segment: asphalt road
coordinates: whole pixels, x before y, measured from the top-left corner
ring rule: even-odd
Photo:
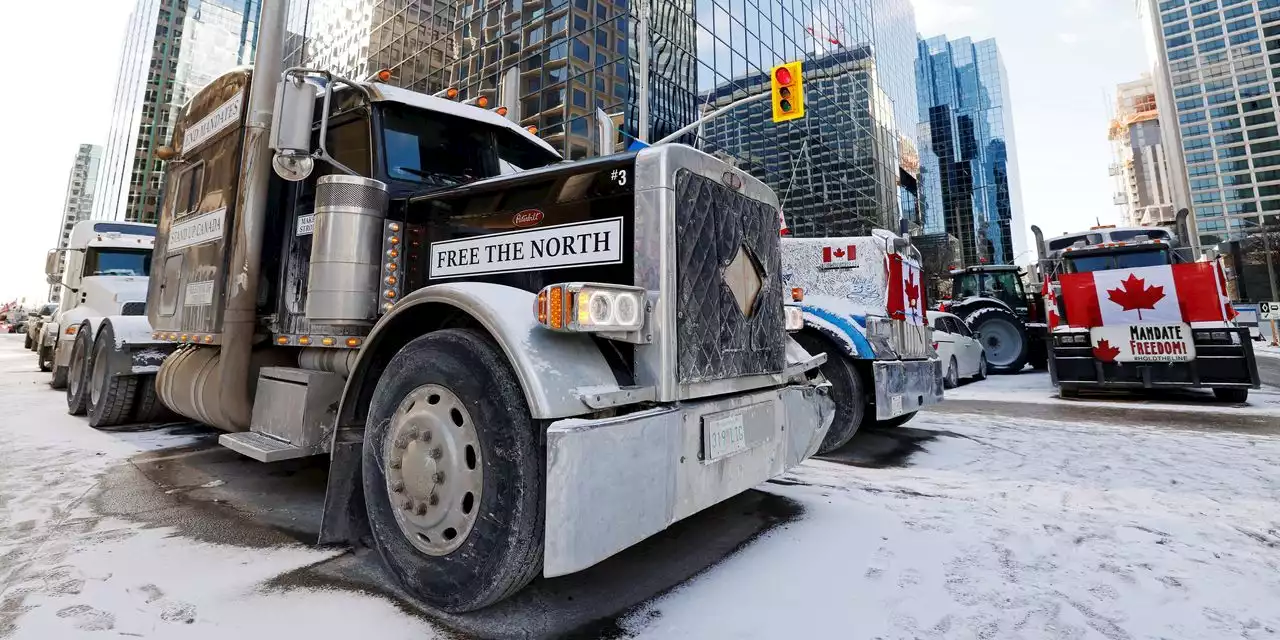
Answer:
[[[1264,385],[1280,388],[1280,358],[1270,357],[1256,357],[1261,380]]]

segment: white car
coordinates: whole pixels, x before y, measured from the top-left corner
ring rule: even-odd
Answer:
[[[929,316],[932,321],[934,348],[941,360],[944,372],[944,387],[949,388],[956,388],[962,378],[984,379],[987,374],[987,363],[985,353],[980,343],[965,322],[953,314],[942,312],[930,312]]]

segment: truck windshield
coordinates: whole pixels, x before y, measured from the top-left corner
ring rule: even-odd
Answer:
[[[465,119],[438,113],[428,113],[406,108],[392,107],[385,111],[383,134],[387,175],[393,179],[444,187],[465,183],[499,174],[491,133],[486,127]]]
[[[1081,273],[1115,269],[1129,269],[1141,267],[1170,264],[1168,252],[1163,248],[1148,250],[1073,256],[1066,258],[1070,266],[1069,272]]]
[[[87,276],[148,276],[151,262],[151,251],[138,249],[90,248],[86,253],[83,274]]]

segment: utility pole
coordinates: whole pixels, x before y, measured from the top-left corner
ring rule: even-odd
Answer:
[[[1270,293],[1270,301],[1276,301],[1280,300],[1280,293],[1278,293],[1277,279],[1275,269],[1270,240],[1270,230],[1264,228],[1261,234],[1265,255]],[[1274,319],[1270,321],[1271,335],[1271,346],[1280,346],[1280,336],[1277,335],[1277,323]]]

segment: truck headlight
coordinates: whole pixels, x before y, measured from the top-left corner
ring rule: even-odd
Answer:
[[[598,283],[564,283],[545,287],[536,295],[535,312],[539,324],[552,330],[572,332],[617,333],[640,331],[644,323],[642,310],[646,291],[640,288]]]

